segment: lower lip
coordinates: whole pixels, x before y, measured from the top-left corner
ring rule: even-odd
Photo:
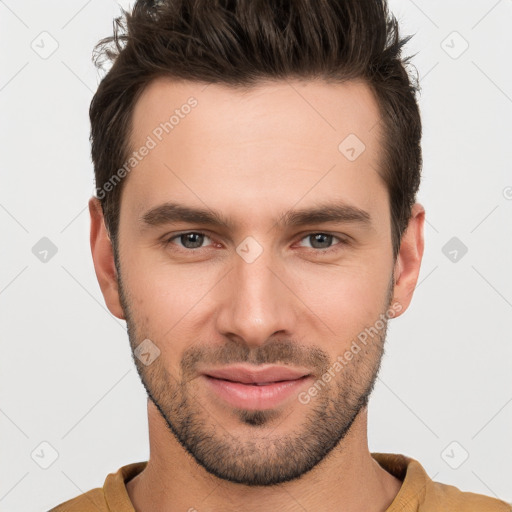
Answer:
[[[267,409],[275,407],[289,397],[298,393],[298,390],[311,380],[311,376],[306,376],[299,379],[278,382],[271,384],[261,386],[230,381],[216,378],[204,375],[206,381],[209,386],[218,396],[231,405],[238,408],[249,409]]]

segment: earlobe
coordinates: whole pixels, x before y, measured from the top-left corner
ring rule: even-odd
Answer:
[[[394,301],[401,305],[400,313],[395,316],[400,316],[409,306],[419,275],[424,249],[424,237],[423,232],[425,216],[425,210],[421,204],[415,203],[412,208],[411,212],[411,216],[406,230],[403,234],[399,252],[395,265],[395,274]]]
[[[115,266],[112,244],[105,225],[102,208],[99,200],[95,197],[91,197],[89,201],[89,209],[91,222],[90,239],[91,251],[96,275],[107,307],[112,314],[118,318],[125,319],[119,296],[118,281],[117,272]]]

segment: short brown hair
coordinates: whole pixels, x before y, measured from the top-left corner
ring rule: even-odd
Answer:
[[[416,94],[419,90],[418,80],[410,76],[406,69],[411,57],[401,59],[402,46],[413,36],[400,38],[397,19],[388,11],[386,0],[137,0],[131,12],[124,11],[114,22],[114,34],[100,41],[95,48],[94,62],[99,67],[106,59],[114,64],[102,80],[90,104],[91,142],[96,185],[109,234],[115,250],[117,243],[122,182],[117,186],[107,186],[132,151],[129,144],[134,106],[141,93],[154,78],[164,77],[247,88],[268,80],[303,79],[321,79],[338,82],[361,79],[370,86],[378,103],[382,119],[382,160],[379,171],[389,193],[394,258],[398,254],[402,235],[407,226],[420,182],[422,159],[420,142],[422,129]]]

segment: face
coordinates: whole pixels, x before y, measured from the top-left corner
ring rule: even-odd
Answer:
[[[114,298],[106,299],[112,312],[125,318],[138,372],[150,398],[166,422],[172,435],[206,470],[220,478],[249,485],[270,485],[297,478],[317,465],[344,438],[356,417],[364,411],[381,362],[388,318],[399,315],[408,305],[396,300],[388,193],[379,173],[381,128],[377,103],[364,83],[282,82],[262,84],[250,90],[235,90],[219,85],[161,80],[154,81],[139,98],[133,115],[132,148],[151,147],[126,178],[121,199],[117,262],[119,309]],[[292,370],[294,375],[278,385],[237,384],[208,374],[234,366],[250,372],[262,369]],[[144,340],[144,358],[137,357],[137,348]],[[163,124],[175,113],[172,126]],[[266,381],[282,380],[273,374]]]

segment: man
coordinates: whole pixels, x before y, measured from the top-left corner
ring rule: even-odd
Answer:
[[[124,21],[119,19],[114,37],[102,41],[99,49],[115,62],[101,83],[91,105],[91,142],[98,194],[90,200],[92,254],[98,280],[109,311],[126,322],[135,364],[148,395],[150,461],[130,464],[107,476],[103,489],[94,489],[57,507],[54,511],[346,511],[511,511],[508,503],[432,481],[418,461],[400,454],[369,453],[367,441],[367,407],[383,355],[388,319],[401,315],[410,304],[421,266],[425,210],[415,199],[421,179],[421,122],[413,86],[400,56],[404,40],[384,1],[370,0],[231,1],[223,0],[138,1]]]

